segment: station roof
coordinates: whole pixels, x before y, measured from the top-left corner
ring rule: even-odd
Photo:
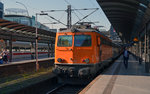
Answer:
[[[133,41],[134,38],[139,36],[140,32],[143,32],[143,28],[145,28],[145,24],[150,20],[150,0],[97,0],[98,4],[99,4],[109,20],[124,43],[127,43]]]
[[[36,38],[35,36],[36,32],[36,28],[34,27],[29,26],[21,24],[15,22],[7,21],[9,20],[0,19],[0,37],[1,39],[10,40],[10,39],[14,41],[24,41],[31,42],[35,42],[35,38]],[[40,40],[37,42],[48,43],[49,43],[53,41],[54,43],[56,33],[54,32],[49,31],[41,29],[38,28],[38,37],[40,37]]]

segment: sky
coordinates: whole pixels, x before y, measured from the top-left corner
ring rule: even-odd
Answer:
[[[96,26],[105,26],[101,29],[106,29],[107,31],[110,27],[110,24],[107,18],[101,9],[99,5],[96,1],[97,0],[0,0],[4,5],[4,9],[11,8],[19,8],[24,9],[26,8],[22,5],[15,2],[19,2],[25,5],[28,11],[30,16],[34,15],[34,17],[36,13],[41,13],[41,11],[52,10],[65,10],[67,9],[67,5],[71,5],[72,9],[76,9],[91,8],[99,8],[99,10],[95,12],[86,19],[82,21],[89,22],[97,22],[93,25]],[[55,21],[49,17],[45,15],[41,15],[43,16],[38,16],[38,21],[42,23],[43,23],[47,26],[51,28],[55,28],[60,29],[58,28],[63,28],[66,26],[59,24],[45,24],[46,23],[50,23],[57,22]],[[85,16],[92,12],[93,10],[79,10],[77,11],[73,11],[72,14],[72,24],[73,24],[79,20],[80,19],[81,19]],[[50,12],[47,14],[57,19],[66,24],[67,22],[66,17],[67,19],[67,13],[64,11],[59,11],[55,12]]]

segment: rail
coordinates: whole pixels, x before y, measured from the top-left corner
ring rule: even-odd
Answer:
[[[76,94],[80,92],[78,91],[80,91],[86,86],[84,85],[71,85],[67,84],[63,84],[53,89],[46,93],[47,94]]]

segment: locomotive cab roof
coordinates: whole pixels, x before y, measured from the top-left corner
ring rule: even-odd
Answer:
[[[70,28],[72,29],[62,28],[61,27],[60,32],[93,32],[97,30],[91,27],[91,23],[87,22],[81,22],[79,23],[77,24],[79,25],[74,25]]]
[[[63,28],[60,29],[59,32],[96,32],[102,35],[103,35],[103,36],[108,38],[104,33],[100,32],[97,28],[94,28],[90,25],[93,23],[86,22],[82,22],[77,25],[73,25],[71,29]],[[107,31],[106,30],[106,32],[107,32]]]
[[[86,25],[73,25],[71,29],[63,28],[60,29],[59,32],[97,32],[99,31],[91,27],[92,26],[88,24]]]
[[[59,33],[60,32],[96,32],[106,37],[106,35],[98,30],[98,29],[93,28],[89,27],[87,28],[84,26],[74,26],[70,29],[64,28],[60,29]]]

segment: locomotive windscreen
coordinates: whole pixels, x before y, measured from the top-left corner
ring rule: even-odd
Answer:
[[[57,46],[62,47],[68,47],[72,46],[72,35],[63,35],[58,37],[58,41]]]
[[[91,46],[91,36],[89,35],[75,35],[74,37],[75,41],[74,39],[74,45],[77,47],[84,47]]]

